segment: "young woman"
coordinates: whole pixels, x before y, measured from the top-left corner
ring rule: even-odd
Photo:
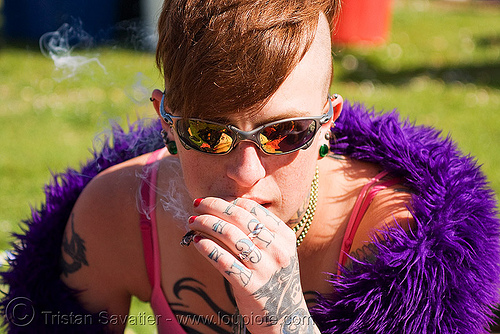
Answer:
[[[60,280],[77,294],[69,294],[111,332],[124,331],[132,295],[151,303],[156,316],[153,320],[161,333],[296,333],[343,332],[414,333],[481,331],[488,322],[489,308],[496,300],[498,244],[498,222],[493,214],[494,202],[488,198],[482,208],[470,208],[466,216],[462,211],[465,199],[449,195],[430,170],[437,167],[430,145],[440,147],[434,132],[419,131],[392,118],[377,119],[373,114],[356,115],[355,110],[340,121],[343,98],[330,92],[332,75],[331,30],[339,5],[337,1],[222,1],[166,0],[160,15],[157,62],[165,77],[165,91],[154,90],[151,99],[160,119],[166,147],[108,167],[85,186],[68,215],[61,243]],[[473,282],[483,288],[472,297]],[[473,237],[472,229],[482,237]],[[443,197],[432,197],[438,191]]]

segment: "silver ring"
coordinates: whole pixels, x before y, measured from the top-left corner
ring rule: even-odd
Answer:
[[[252,242],[252,244],[248,250],[245,250],[241,252],[238,256],[241,260],[244,260],[248,258],[251,253],[252,253],[256,246]]]
[[[256,237],[258,236],[258,235],[264,228],[265,227],[264,224],[260,223],[258,223],[255,227],[253,231],[252,231],[246,236],[251,240],[252,240]]]

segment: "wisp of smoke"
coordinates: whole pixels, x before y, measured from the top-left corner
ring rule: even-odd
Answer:
[[[163,172],[169,175],[168,182],[164,184],[150,184],[148,169],[155,168],[154,164],[158,164],[158,161],[151,165],[146,165],[141,172],[135,174],[144,182],[148,183],[150,187],[154,189],[157,195],[162,208],[171,215],[177,226],[185,231],[189,230],[187,223],[189,216],[194,214],[192,207],[192,200],[185,185],[182,173],[180,162],[177,158],[171,156],[163,159]],[[152,210],[156,210],[156,207],[149,207],[149,203],[145,203],[141,195],[140,191],[137,192],[137,207],[140,212],[149,216]]]
[[[143,73],[140,72],[135,75],[135,83],[129,87],[125,88],[125,93],[129,98],[133,102],[140,105],[150,103],[150,99],[152,87],[155,85],[155,82]]]
[[[39,43],[42,54],[53,60],[57,71],[61,72],[61,77],[53,79],[60,81],[73,77],[92,63],[96,63],[106,74],[106,69],[96,57],[91,58],[79,55],[72,55],[72,52],[78,47],[83,47],[87,48],[93,45],[93,38],[82,29],[81,22],[78,24],[71,25],[67,23],[63,24],[57,31],[46,33],[40,37]]]

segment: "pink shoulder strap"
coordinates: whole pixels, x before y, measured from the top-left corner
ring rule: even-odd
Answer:
[[[152,288],[150,303],[153,310],[156,315],[161,315],[161,319],[157,324],[158,333],[181,333],[185,334],[186,332],[177,320],[176,316],[170,307],[161,287],[161,260],[158,236],[156,213],[156,189],[158,170],[159,164],[155,164],[166,148],[165,148],[152,153],[147,162],[150,167],[145,169],[147,174],[142,180],[140,190],[143,202],[147,207],[141,214],[140,219],[140,223],[144,254],[148,277]]]
[[[362,189],[356,201],[345,232],[343,239],[341,251],[338,263],[343,266],[344,265],[350,251],[354,237],[361,222],[369,206],[378,192],[400,182],[400,178],[394,178],[381,182],[379,181],[389,173],[384,170],[369,181]]]
[[[148,159],[147,164],[152,166],[146,169],[146,181],[143,179],[140,186],[140,190],[142,201],[147,207],[147,209],[141,211],[140,218],[140,225],[144,255],[147,271],[151,286],[154,286],[154,282],[159,282],[161,273],[154,268],[160,268],[159,257],[154,255],[158,253],[158,242],[156,224],[155,206],[156,204],[156,191],[155,187],[157,180],[158,165],[153,163],[157,161],[163,150],[163,148],[152,153]]]

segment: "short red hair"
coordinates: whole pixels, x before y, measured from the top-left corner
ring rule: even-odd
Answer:
[[[159,39],[156,54],[156,61],[165,78],[167,107],[173,112],[185,116],[193,116],[211,119],[220,119],[240,111],[259,110],[281,85],[308,49],[314,38],[320,14],[325,13],[331,26],[338,11],[339,0],[165,0],[158,23]]]

